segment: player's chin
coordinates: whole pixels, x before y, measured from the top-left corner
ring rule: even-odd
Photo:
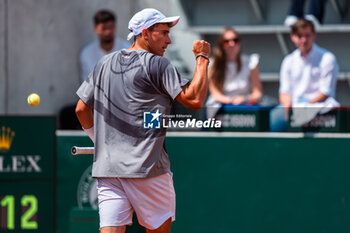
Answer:
[[[163,50],[158,52],[157,55],[159,56],[163,56],[165,52],[165,49],[163,49]]]

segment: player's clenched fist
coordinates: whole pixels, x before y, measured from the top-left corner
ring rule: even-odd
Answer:
[[[210,57],[211,50],[210,43],[207,42],[203,40],[195,40],[193,44],[193,52],[196,57],[198,54],[202,54],[208,57]]]

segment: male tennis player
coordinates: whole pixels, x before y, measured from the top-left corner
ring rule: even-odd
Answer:
[[[152,129],[144,128],[144,115],[151,114],[150,122],[159,122],[161,114],[169,114],[172,103],[175,99],[188,107],[194,109],[202,108],[208,88],[208,81],[207,74],[210,52],[210,44],[204,41],[194,41],[193,50],[196,61],[196,67],[193,79],[190,83],[181,77],[173,65],[163,55],[171,41],[169,37],[170,28],[178,23],[180,17],[166,17],[157,10],[148,8],[136,13],[129,22],[129,39],[134,37],[134,43],[130,48],[117,51],[102,58],[88,78],[81,86],[77,92],[80,99],[77,104],[76,112],[80,122],[86,132],[95,143],[95,155],[93,161],[92,176],[98,179],[98,192],[100,223],[100,233],[108,233],[125,232],[125,226],[132,224],[132,214],[135,209],[140,224],[145,227],[147,232],[170,232],[170,227],[175,218],[175,195],[168,156],[164,147],[165,135],[165,129]]]

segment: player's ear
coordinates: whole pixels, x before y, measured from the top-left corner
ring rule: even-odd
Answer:
[[[141,33],[143,38],[146,40],[150,39],[149,38],[149,33],[148,29],[143,29]]]

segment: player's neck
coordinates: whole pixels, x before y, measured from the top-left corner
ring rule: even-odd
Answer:
[[[145,50],[150,52],[150,50],[148,44],[144,42],[146,41],[139,39],[135,41],[134,42],[130,48],[127,50]]]

